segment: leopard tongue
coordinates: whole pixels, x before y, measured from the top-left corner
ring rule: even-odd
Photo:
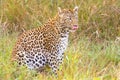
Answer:
[[[73,30],[79,29],[78,28],[78,26],[77,25],[73,25]]]

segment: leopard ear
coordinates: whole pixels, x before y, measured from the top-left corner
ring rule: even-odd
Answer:
[[[58,8],[58,14],[60,15],[62,12],[61,8],[59,6]]]
[[[76,7],[72,10],[76,13],[78,13],[78,6],[75,6]]]

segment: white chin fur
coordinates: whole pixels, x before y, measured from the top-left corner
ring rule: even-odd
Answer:
[[[70,30],[70,32],[75,32],[77,30]]]

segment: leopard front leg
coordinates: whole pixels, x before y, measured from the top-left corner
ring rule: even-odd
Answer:
[[[48,64],[54,74],[57,76],[57,72],[59,67],[57,60],[55,57],[51,57],[48,61]]]
[[[57,56],[57,61],[59,66],[61,66],[61,64],[63,64],[64,57],[64,53],[62,53],[58,58]]]

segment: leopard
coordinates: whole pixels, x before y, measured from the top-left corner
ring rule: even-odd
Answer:
[[[12,61],[14,61],[18,63],[18,65],[25,65],[28,69],[33,70],[40,71],[46,67],[47,66],[49,66],[51,70],[54,74],[57,74],[57,72],[59,69],[59,67],[62,63],[64,58],[64,54],[66,49],[68,45],[68,41],[70,33],[71,32],[75,32],[78,28],[78,7],[76,6],[72,9],[65,9],[67,8],[62,9],[59,7],[58,6],[58,11],[55,17],[54,17],[50,19],[43,25],[39,27],[23,32],[18,38],[12,51],[12,58],[11,56]]]

